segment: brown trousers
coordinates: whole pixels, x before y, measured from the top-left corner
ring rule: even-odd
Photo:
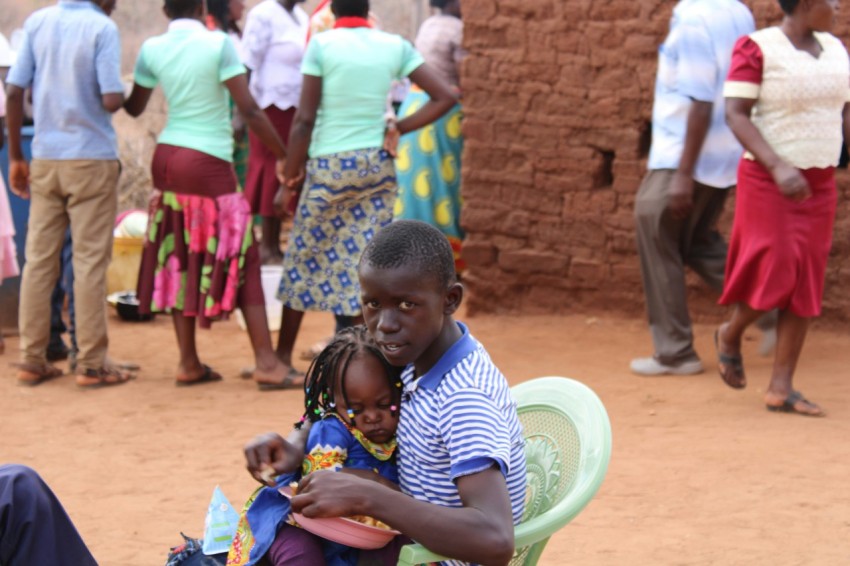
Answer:
[[[690,266],[716,293],[722,291],[727,250],[726,243],[716,227],[729,191],[695,183],[692,212],[686,219],[674,219],[667,209],[669,198],[669,186],[674,174],[674,170],[650,170],[643,180],[636,198],[635,211],[638,249],[648,317],[656,358],[664,364],[676,364],[698,358],[693,346],[693,335],[687,303],[687,292],[685,278],[685,265]]]
[[[26,261],[22,278],[19,318],[19,329],[23,363],[45,364],[50,330],[50,296],[59,276],[60,256],[66,230],[70,222],[73,245],[73,255],[76,335],[79,350],[77,358],[78,372],[103,367],[108,345],[105,304],[107,268],[111,259],[114,223],[117,210],[117,184],[121,167],[117,160],[33,160],[30,172],[31,205],[26,244]]]

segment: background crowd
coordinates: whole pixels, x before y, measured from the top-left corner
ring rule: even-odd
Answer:
[[[460,243],[457,207],[460,151],[459,4],[441,1],[443,11],[425,24],[415,47],[401,38],[376,30],[366,2],[333,0],[334,32],[310,29],[310,18],[293,2],[266,0],[258,6],[287,18],[272,35],[286,45],[262,44],[263,29],[277,24],[248,19],[240,48],[222,30],[238,36],[238,10],[216,18],[206,4],[192,0],[167,0],[165,8],[172,21],[166,34],[148,40],[139,52],[129,96],[117,72],[117,28],[107,19],[116,2],[66,2],[32,16],[18,60],[8,78],[11,190],[33,198],[21,308],[21,384],[35,385],[62,375],[47,359],[50,313],[47,300],[59,277],[61,251],[70,225],[75,272],[76,383],[85,388],[124,384],[136,374],[133,366],[108,359],[102,285],[116,210],[114,189],[119,173],[109,115],[122,108],[134,116],[143,112],[154,87],[163,86],[170,116],[152,163],[155,191],[138,293],[142,311],[171,311],[180,354],[177,385],[217,382],[222,377],[201,362],[195,344],[195,327],[223,317],[239,305],[245,315],[255,356],[254,378],[262,390],[302,386],[303,376],[292,368],[292,349],[303,312],[320,309],[337,315],[337,332],[363,321],[358,256],[396,215],[423,217]],[[779,0],[785,16],[781,25],[756,32],[749,10],[737,0],[684,0],[679,3],[660,56],[649,172],[639,190],[635,213],[654,355],[632,361],[631,369],[639,375],[692,374],[703,370],[694,346],[683,286],[685,264],[692,267],[723,293],[719,302],[733,306],[732,318],[714,333],[719,373],[726,384],[739,390],[747,385],[741,350],[743,329],[763,316],[765,328],[776,327],[775,362],[765,401],[768,410],[820,416],[826,413],[791,386],[810,318],[819,315],[836,202],[834,173],[847,132],[846,109],[850,96],[850,62],[843,44],[830,34],[837,7],[829,0]],[[261,96],[264,88],[290,92],[293,83],[259,86],[263,62],[243,54],[259,43],[261,56],[281,52],[280,64],[300,48],[297,102]],[[272,349],[259,280],[260,263],[282,261],[284,322],[276,351]],[[67,65],[65,46],[41,38],[67,38],[89,56],[74,71],[93,80],[57,101],[45,82],[59,72],[44,61]],[[26,89],[33,87],[36,136],[31,167],[22,158],[20,134]],[[242,191],[234,166],[240,138],[234,121],[251,129],[246,185],[254,178],[273,182]],[[730,186],[739,188],[735,220],[728,253],[715,225]],[[61,117],[84,112],[93,128],[66,140]],[[393,82],[408,78],[415,84],[396,116],[392,109]],[[285,253],[279,252],[279,216],[292,213],[295,222]],[[254,240],[251,215],[260,215],[263,251]],[[258,143],[270,153],[253,161]],[[417,196],[430,204],[416,213]],[[453,277],[462,268],[456,253]],[[17,265],[4,259],[10,275]],[[269,72],[277,81],[287,73]]]

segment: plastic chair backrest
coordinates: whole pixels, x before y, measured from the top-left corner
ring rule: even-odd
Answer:
[[[526,508],[522,521],[515,529],[516,552],[510,564],[528,566],[536,564],[551,535],[571,521],[590,501],[599,489],[607,471],[612,445],[610,422],[602,402],[590,388],[575,380],[562,377],[542,377],[525,382],[512,388],[526,440],[526,451],[528,474]],[[409,545],[402,549],[399,565],[419,564],[446,559],[432,553],[420,545]]]

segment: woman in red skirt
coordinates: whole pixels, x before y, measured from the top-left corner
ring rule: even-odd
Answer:
[[[261,284],[259,254],[252,235],[250,205],[239,191],[232,162],[233,144],[229,105],[230,96],[250,128],[276,156],[276,170],[282,173],[286,151],[271,123],[249,94],[245,69],[230,38],[223,33],[207,31],[201,21],[203,0],[165,0],[165,11],[171,19],[167,33],[147,40],[142,46],[135,66],[133,91],[124,107],[133,117],[142,114],[156,85],[161,85],[168,103],[168,122],[159,137],[151,168],[155,190],[150,205],[151,216],[140,269],[138,291],[141,312],[171,312],[180,354],[176,382],[181,386],[220,381],[222,376],[201,362],[196,347],[195,326],[208,327],[212,321],[225,318],[238,306],[244,314],[257,368],[252,375],[261,390],[303,386],[303,376],[277,358],[271,345]]]
[[[264,111],[282,140],[287,143],[300,96],[302,82],[301,64],[306,43],[310,18],[299,5],[305,0],[264,0],[249,11],[242,39],[242,58],[250,72],[250,89],[253,97]],[[249,132],[249,151],[245,192],[253,213],[262,217],[261,261],[267,265],[279,265],[284,257],[280,249],[281,220],[276,213],[273,202],[280,185],[275,176],[275,156],[254,133]]]
[[[778,0],[785,16],[781,26],[764,29],[738,40],[725,90],[727,121],[746,151],[739,167],[736,209],[727,264],[724,290],[719,303],[735,307],[730,321],[720,326],[715,336],[718,348],[720,375],[730,387],[741,389],[747,384],[740,351],[744,329],[766,311],[780,309],[776,352],[770,385],[764,397],[768,410],[823,417],[823,409],[792,388],[792,380],[811,318],[820,314],[837,199],[834,172],[841,152],[842,130],[848,140],[848,101],[850,97],[850,61],[842,43],[830,33],[836,14],[837,0]]]

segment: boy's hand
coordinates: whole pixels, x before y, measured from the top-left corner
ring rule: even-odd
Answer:
[[[670,183],[668,208],[673,217],[677,219],[684,219],[688,217],[693,207],[693,201],[694,181],[692,177],[683,174],[677,171],[674,175]]]
[[[330,517],[345,517],[353,515],[364,514],[364,499],[369,498],[369,490],[377,487],[377,483],[372,481],[363,479],[352,473],[339,473],[326,470],[311,473],[300,481],[296,496],[291,501],[293,511],[298,512],[309,518]]]
[[[271,468],[276,472],[275,476],[285,473],[291,473],[299,470],[305,454],[276,433],[267,433],[258,436],[251,440],[244,448],[249,473],[259,482],[273,487],[274,481],[268,479],[267,468]]]
[[[24,160],[11,160],[9,166],[9,174],[10,188],[14,194],[23,199],[30,199],[29,180],[30,175],[28,163]]]

